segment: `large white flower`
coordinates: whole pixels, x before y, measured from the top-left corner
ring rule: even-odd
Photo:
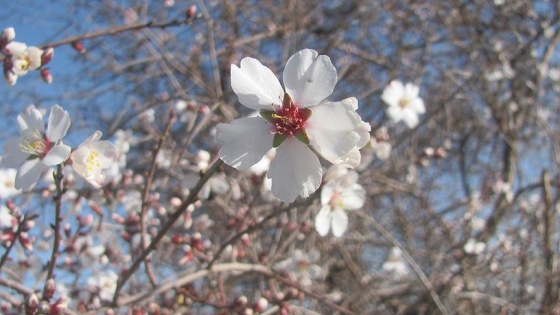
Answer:
[[[359,148],[363,147],[369,140],[370,125],[362,121],[357,113],[358,101],[353,97],[337,102],[324,101],[332,92],[337,81],[337,73],[329,58],[309,49],[305,49],[291,56],[287,63],[283,76],[286,92],[272,71],[253,58],[244,58],[241,62],[241,66],[231,65],[232,87],[242,105],[260,112],[260,117],[250,117],[238,119],[229,124],[218,124],[217,129],[217,140],[221,147],[219,154],[224,162],[240,170],[246,170],[258,162],[271,148],[276,148],[276,154],[266,176],[272,180],[272,194],[284,202],[293,202],[297,196],[307,197],[321,185],[322,171],[320,162],[315,152],[334,164],[342,164],[348,167],[356,167],[360,160]]]
[[[358,179],[358,173],[352,170],[344,169],[337,165],[332,165],[326,176],[327,180],[321,192],[321,202],[322,206],[315,219],[315,227],[317,231],[321,236],[326,236],[331,229],[335,237],[341,237],[346,230],[348,225],[348,219],[346,211],[359,209],[364,205],[366,194],[365,189],[357,183]]]
[[[65,135],[71,123],[68,112],[62,109],[63,108],[55,104],[51,109],[46,133],[44,129],[43,116],[40,111],[36,109],[34,105],[29,105],[22,114],[18,115],[17,122],[20,137],[10,139],[4,144],[3,149],[2,162],[4,166],[14,168],[19,168],[16,175],[15,184],[16,189],[28,190],[32,189],[42,174],[50,167],[63,163],[70,156],[71,148],[63,144],[61,140]]]
[[[71,155],[72,165],[74,171],[80,175],[95,187],[101,187],[105,179],[105,170],[111,167],[117,160],[117,148],[110,141],[98,141],[102,136],[102,131],[96,131],[79,146]]]
[[[406,125],[410,128],[416,127],[419,121],[418,115],[426,112],[423,100],[419,96],[419,88],[410,82],[405,85],[400,81],[394,80],[384,89],[382,96],[383,101],[388,105],[386,112],[390,119],[395,122],[404,121]]]

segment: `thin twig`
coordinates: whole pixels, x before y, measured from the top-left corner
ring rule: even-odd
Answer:
[[[184,213],[190,204],[194,203],[197,199],[198,194],[204,185],[223,164],[223,160],[217,159],[208,169],[200,179],[194,188],[190,192],[188,196],[174,213],[170,215],[169,219],[165,223],[146,249],[137,257],[129,269],[125,272],[122,275],[117,282],[117,286],[113,298],[113,305],[118,305],[118,297],[121,290],[132,275],[137,270],[139,266],[145,259],[156,247],[169,230]]]
[[[55,221],[53,229],[54,229],[54,238],[52,251],[50,261],[49,259],[47,275],[44,288],[43,289],[43,300],[48,300],[48,294],[45,294],[47,291],[48,280],[54,279],[54,271],[56,264],[57,259],[59,255],[59,248],[61,240],[60,225],[62,219],[61,214],[61,209],[62,205],[61,201],[62,197],[65,192],[62,181],[64,177],[62,173],[62,164],[59,164],[54,175],[54,180],[56,189],[56,193],[53,197],[55,204]]]
[[[156,160],[165,142],[169,136],[171,127],[175,120],[175,114],[173,110],[170,110],[168,120],[164,128],[164,132],[160,138],[153,156],[151,167],[146,177],[146,183],[142,195],[142,202],[140,223],[141,227],[141,243],[142,249],[146,249],[147,245],[146,243],[147,229],[147,213],[149,206],[149,194],[151,190],[157,164]],[[148,259],[144,262],[147,275],[153,287],[157,286],[156,280],[148,260]]]
[[[182,20],[177,19],[167,22],[157,22],[153,20],[147,22],[124,25],[98,31],[85,33],[86,34],[71,37],[58,41],[51,43],[45,44],[38,47],[43,48],[52,47],[52,48],[64,45],[89,39],[92,39],[105,36],[118,34],[129,31],[139,30],[145,28],[165,28],[169,27],[178,26],[188,25],[192,23],[196,19],[200,18],[200,15],[196,15],[196,16]]]
[[[354,212],[361,218],[365,220],[372,225],[377,230],[394,246],[399,248],[403,254],[403,256],[407,262],[411,265],[414,270],[419,277],[422,283],[429,292],[432,299],[435,304],[440,312],[445,315],[449,314],[428,278],[414,259],[396,238],[380,224],[372,217],[371,217],[359,211]]]

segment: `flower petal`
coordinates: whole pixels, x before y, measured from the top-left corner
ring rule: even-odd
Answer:
[[[266,176],[272,179],[272,192],[275,197],[287,203],[291,203],[299,196],[305,198],[317,190],[321,183],[322,175],[322,169],[318,158],[307,145],[292,137],[288,137],[277,149],[275,158],[271,161],[271,166]]]
[[[115,145],[109,141],[98,141],[88,144],[89,149],[98,153],[97,158],[100,164],[100,168],[103,169],[109,168],[112,164],[116,162],[118,154],[117,149]]]
[[[51,109],[48,125],[46,133],[47,139],[52,142],[56,142],[63,138],[66,134],[71,122],[68,112],[58,105],[54,105]]]
[[[36,131],[43,132],[44,130],[43,116],[40,111],[36,109],[35,105],[29,105],[24,111],[24,112],[17,116],[17,121],[18,129],[21,134],[25,133],[29,131]]]
[[[326,159],[332,163],[336,163],[339,158],[345,155],[354,148],[360,139],[360,135],[355,131],[359,126],[362,121],[360,117],[352,108],[352,98],[338,102],[327,102],[313,108],[313,113],[307,122],[306,129],[312,147]]]
[[[393,80],[387,86],[384,90],[381,97],[383,101],[387,103],[390,106],[398,106],[399,101],[404,95],[404,86],[401,81]]]
[[[257,60],[253,58],[244,58],[241,62],[239,68],[235,65],[231,64],[231,82],[232,88],[237,95],[240,103],[247,107],[255,110],[272,109],[272,105],[280,105],[284,96],[284,92],[280,83],[275,75],[270,69],[263,65]]]
[[[408,106],[409,108],[419,114],[421,114],[425,113],[426,110],[425,107],[423,100],[420,98],[415,98],[415,99],[411,101],[411,102]]]
[[[49,168],[38,159],[32,159],[24,162],[18,170],[16,175],[15,186],[16,189],[21,189],[25,191],[31,190],[35,185],[44,172]]]
[[[351,186],[346,188],[341,192],[340,197],[345,210],[355,210],[360,208],[364,205],[366,197],[366,191],[361,185],[357,184],[352,184]]]
[[[25,153],[20,150],[20,138],[11,138],[4,143],[3,149],[2,162],[3,166],[10,168],[16,168],[29,157],[29,154]]]
[[[260,117],[239,118],[228,124],[218,124],[216,138],[218,143],[221,147],[219,154],[222,160],[227,164],[239,170],[245,170],[252,166],[261,160],[264,155],[272,148],[273,139],[274,135],[271,133],[272,129],[272,125],[267,123]]]
[[[404,111],[403,112],[402,119],[408,127],[409,128],[414,128],[418,125],[419,121],[418,114],[410,110],[406,110]]]
[[[60,164],[67,160],[71,153],[71,147],[68,146],[63,144],[58,144],[51,148],[48,152],[46,156],[42,159],[42,163],[46,165],[47,166],[52,166]]]
[[[334,164],[342,166],[348,168],[355,168],[360,164],[361,160],[361,154],[358,148],[359,147],[355,147],[348,152],[348,153],[333,161],[331,162]]]
[[[331,212],[331,224],[333,235],[336,237],[341,237],[347,229],[348,225],[348,218],[346,214],[343,210],[337,209],[335,209],[335,210]]]
[[[98,141],[100,140],[103,134],[101,131],[97,130],[80,144],[79,147],[86,145],[86,144]]]
[[[316,105],[329,96],[333,91],[337,81],[337,73],[336,69],[331,62],[329,57],[324,55],[319,56],[316,51],[309,49],[304,49],[290,57],[286,65],[283,75],[283,81],[287,91],[294,101],[294,102],[302,107],[306,107]]]
[[[331,208],[328,206],[323,206],[320,210],[315,219],[315,228],[319,235],[323,236],[327,235],[330,229],[331,223]]]

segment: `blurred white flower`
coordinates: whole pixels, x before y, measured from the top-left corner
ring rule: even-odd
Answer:
[[[392,148],[392,146],[389,142],[383,141],[378,141],[375,137],[371,137],[370,143],[371,149],[375,155],[378,159],[383,161],[387,160],[390,156]]]
[[[8,199],[16,195],[20,194],[19,190],[15,188],[15,181],[17,170],[12,168],[0,168],[0,200]],[[1,165],[1,159],[0,162]]]
[[[389,256],[382,266],[383,270],[388,273],[396,279],[399,279],[409,274],[409,268],[402,256],[402,251],[397,247],[393,247],[390,252]]]
[[[312,285],[314,280],[319,280],[325,277],[326,272],[320,266],[316,264],[320,258],[320,253],[314,250],[305,252],[299,249],[295,249],[292,256],[275,264],[275,269],[284,271],[291,275],[301,286],[308,287]]]
[[[410,82],[405,85],[400,81],[394,80],[389,83],[383,92],[381,98],[388,106],[386,110],[388,116],[392,121],[397,122],[403,120],[408,127],[412,128],[416,127],[419,121],[418,115],[425,113],[426,109],[423,101],[419,96],[419,88]]]
[[[40,111],[36,109],[34,105],[29,105],[23,113],[17,116],[17,126],[21,137],[9,139],[3,146],[2,164],[7,167],[12,168],[19,168],[16,175],[15,184],[15,189],[29,190],[33,188],[41,176],[48,168],[62,163],[67,160],[70,155],[71,149],[69,146],[63,144],[61,140],[65,135],[71,123],[68,112],[63,110],[60,106],[54,105],[51,109],[46,133],[44,129],[43,116]]]
[[[231,66],[231,85],[241,104],[254,110],[260,111],[260,117],[240,118],[228,124],[218,124],[217,129],[217,140],[221,147],[219,154],[224,162],[240,170],[246,170],[261,160],[264,155],[273,148],[277,148],[275,157],[266,176],[272,179],[272,194],[284,202],[292,202],[299,196],[306,198],[320,186],[322,174],[321,164],[315,152],[334,164],[344,164],[350,167],[356,167],[360,161],[360,154],[358,149],[363,147],[369,139],[370,124],[363,122],[357,113],[358,103],[357,98],[349,98],[339,102],[324,101],[332,92],[337,81],[337,73],[329,58],[309,49],[305,49],[291,56],[286,65],[283,75],[286,93],[272,71],[253,58],[244,58],[241,62],[241,67]]]
[[[358,179],[358,173],[354,171],[347,171],[347,173],[328,180],[321,191],[321,202],[322,206],[315,219],[315,227],[318,233],[322,236],[326,236],[331,228],[334,236],[339,238],[346,231],[348,224],[348,219],[346,211],[359,209],[364,205],[366,194],[365,189],[357,183]],[[333,165],[331,168],[339,168],[335,173],[340,174],[341,167]]]
[[[117,161],[117,149],[110,141],[98,141],[102,136],[102,131],[96,131],[88,138],[71,154],[72,166],[75,172],[77,173],[85,179],[91,184],[96,187],[101,187],[105,179],[105,170],[111,167]]]
[[[470,254],[478,255],[482,253],[484,250],[486,246],[486,244],[482,242],[478,242],[471,238],[465,243],[464,248],[465,253]]]
[[[88,279],[88,285],[98,292],[97,293],[100,299],[106,301],[111,301],[115,292],[117,284],[118,276],[114,271],[110,270],[97,274],[93,275],[92,277]]]

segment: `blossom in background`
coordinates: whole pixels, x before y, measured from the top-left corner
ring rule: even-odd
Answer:
[[[385,88],[382,95],[382,100],[388,105],[386,112],[390,119],[395,122],[404,121],[406,125],[410,128],[416,127],[419,121],[418,115],[425,113],[426,109],[423,101],[419,96],[419,87],[411,83],[404,85],[401,81],[394,80]]]
[[[15,184],[15,189],[22,189],[26,191],[32,189],[41,176],[48,168],[62,163],[67,160],[71,152],[71,148],[63,144],[61,140],[65,135],[71,123],[68,112],[62,109],[62,107],[55,105],[51,108],[46,133],[44,129],[43,114],[33,105],[29,105],[22,114],[18,115],[17,122],[17,126],[21,137],[9,139],[3,146],[2,164],[6,167],[13,168],[19,168],[16,175]]]
[[[98,141],[102,136],[102,131],[96,131],[82,143],[80,145],[71,155],[72,167],[74,171],[85,179],[91,184],[96,187],[101,187],[105,179],[105,170],[111,167],[117,160],[117,148],[110,141]]]
[[[11,27],[4,29],[0,37],[0,49],[5,56],[3,63],[3,68],[5,80],[9,85],[13,85],[16,83],[18,76],[23,76],[30,70],[35,70],[48,63],[52,58],[54,54],[54,50],[51,48],[45,50],[32,46],[27,46],[27,44],[13,41],[15,37],[15,30]]]
[[[308,287],[312,285],[314,281],[319,280],[324,278],[326,274],[325,270],[316,263],[320,260],[320,253],[317,251],[303,251],[297,248],[290,257],[275,264],[275,269],[284,271],[290,274],[298,284],[304,287]]]
[[[297,196],[307,197],[320,186],[322,177],[322,168],[316,152],[331,163],[344,165],[348,167],[356,167],[360,161],[360,150],[369,140],[370,126],[357,114],[358,100],[352,97],[338,102],[324,101],[332,92],[337,81],[337,73],[329,58],[310,49],[305,49],[291,56],[286,65],[283,75],[286,93],[272,71],[253,58],[243,58],[240,67],[231,65],[231,85],[241,104],[260,113],[260,117],[249,117],[237,119],[228,124],[218,124],[216,138],[221,148],[219,152],[221,160],[239,170],[246,170],[258,162],[271,148],[276,148],[276,154],[266,176],[272,180],[272,192],[275,197],[287,203],[293,202]]]
[[[394,278],[399,279],[409,274],[409,268],[402,256],[402,251],[397,247],[393,247],[390,252],[389,256],[382,266],[383,270],[393,276]]]
[[[467,242],[465,244],[463,248],[465,252],[465,253],[470,254],[478,255],[482,253],[486,247],[486,244],[482,242],[478,242],[474,239],[473,238],[469,238]]]
[[[92,289],[96,290],[100,299],[104,301],[111,301],[115,292],[117,284],[118,276],[114,271],[110,270],[111,271],[106,271],[95,275],[88,279],[88,284]]]
[[[348,219],[346,211],[359,209],[364,205],[366,194],[365,189],[357,183],[358,179],[358,173],[352,170],[349,170],[333,164],[327,173],[326,177],[326,183],[321,192],[321,202],[322,206],[315,219],[315,227],[317,231],[321,236],[326,236],[331,229],[335,237],[341,237],[346,230],[348,225]]]
[[[17,170],[12,168],[0,168],[0,199],[4,200],[13,197],[21,192],[15,188],[15,181]]]

